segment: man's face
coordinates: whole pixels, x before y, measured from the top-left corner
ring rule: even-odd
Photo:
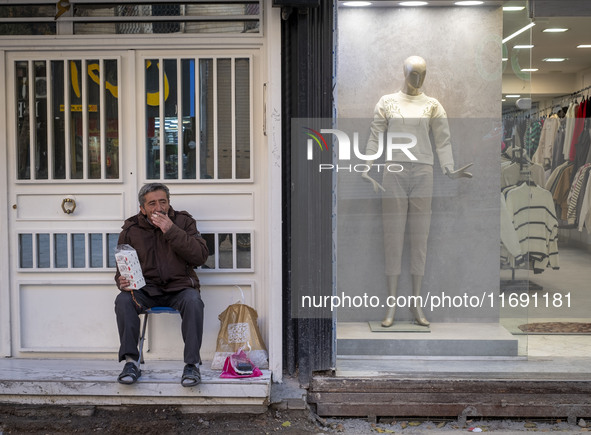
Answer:
[[[170,207],[170,205],[166,195],[166,192],[161,190],[156,190],[145,195],[144,200],[145,200],[144,204],[140,208],[141,212],[147,217],[151,223],[151,216],[155,213],[161,213],[167,215]]]

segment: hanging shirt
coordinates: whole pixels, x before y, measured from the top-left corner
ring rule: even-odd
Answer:
[[[551,164],[554,144],[560,123],[560,121],[557,115],[553,114],[544,122],[541,133],[537,149],[532,158],[532,162],[545,166],[546,160]]]
[[[579,105],[573,102],[569,106],[569,108],[565,117],[566,121],[565,130],[565,135],[564,142],[562,147],[564,159],[569,160],[570,149],[572,142],[572,140],[578,107]]]
[[[530,186],[525,183],[508,191],[506,195],[506,201],[507,209],[512,217],[513,225],[517,233],[522,253],[529,255],[529,259],[533,261],[534,273],[540,273],[547,267],[559,269],[558,244],[558,223],[553,211],[554,207],[552,197],[549,191],[537,186]]]
[[[573,131],[573,135],[569,155],[569,160],[573,161],[575,160],[577,144],[580,136],[583,130],[585,122],[587,101],[585,99],[579,106],[575,120]]]

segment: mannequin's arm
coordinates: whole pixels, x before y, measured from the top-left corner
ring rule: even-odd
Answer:
[[[368,172],[363,172],[361,176],[364,180],[369,182],[372,183],[373,188],[374,192],[378,193],[378,189],[385,193],[385,190],[382,185],[369,176]],[[367,161],[367,165],[371,168],[372,164],[373,166],[373,161]]]
[[[456,170],[451,170],[447,167],[445,168],[445,172],[448,177],[452,179],[465,178],[471,178],[473,177],[472,173],[466,171],[469,167],[473,165],[473,163],[470,163]]]

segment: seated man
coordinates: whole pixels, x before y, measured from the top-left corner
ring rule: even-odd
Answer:
[[[133,247],[137,252],[146,284],[142,289],[131,290],[130,282],[117,271],[115,278],[118,287],[121,291],[114,302],[120,339],[119,361],[127,361],[117,381],[123,384],[134,384],[141,375],[139,359],[138,342],[140,331],[139,314],[149,308],[156,306],[172,307],[180,312],[182,320],[181,330],[184,341],[184,359],[185,365],[181,382],[183,386],[195,386],[201,381],[199,367],[203,327],[203,313],[204,305],[201,298],[199,283],[194,268],[203,264],[209,255],[205,241],[197,230],[196,222],[188,212],[174,210],[170,205],[170,196],[168,186],[160,183],[151,183],[142,187],[138,195],[140,212],[126,220],[119,235],[118,244],[127,244]]]

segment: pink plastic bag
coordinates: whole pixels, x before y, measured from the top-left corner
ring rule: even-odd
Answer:
[[[246,378],[263,376],[261,370],[255,366],[242,349],[239,350],[226,358],[222,372],[220,376],[222,378]]]

